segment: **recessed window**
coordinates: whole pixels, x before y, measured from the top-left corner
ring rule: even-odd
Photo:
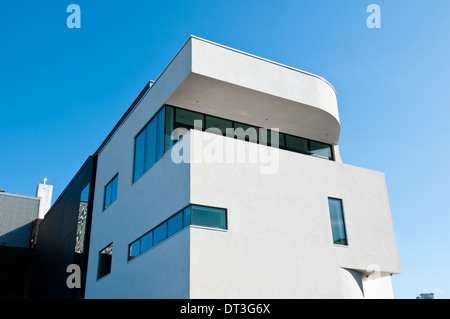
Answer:
[[[191,216],[191,224],[194,225],[208,227],[223,229],[227,228],[226,214],[226,210],[220,208],[216,208],[196,205],[192,205]]]
[[[210,115],[206,115],[205,122],[205,128],[206,130],[210,129],[210,133],[215,131],[211,130],[213,128],[220,130],[221,134],[226,137],[227,130],[228,128],[230,133],[232,128],[233,130],[233,123],[232,121],[216,117]]]
[[[323,143],[315,141],[309,141],[310,149],[310,153],[317,156],[329,159],[331,160],[333,158],[330,145]]]
[[[308,149],[309,151],[308,144],[308,140],[304,139],[304,138],[288,135],[286,137],[286,147],[290,150],[297,152],[308,154]]]
[[[258,143],[258,137],[259,129],[256,127],[241,123],[235,122],[234,125],[234,133],[237,139]]]
[[[118,175],[116,175],[105,187],[104,205],[104,209],[108,208],[117,198],[118,180]]]
[[[333,240],[333,244],[344,245],[348,245],[345,226],[344,216],[343,211],[342,200],[335,198],[328,198],[329,207],[331,224]]]
[[[200,113],[188,110],[182,109],[177,108],[175,112],[175,126],[178,127],[183,127],[187,129],[191,129],[196,128],[196,122],[194,121],[199,121],[201,122],[197,122],[200,124],[199,129],[203,129],[204,123],[204,115]]]
[[[111,272],[112,252],[113,244],[111,243],[106,247],[99,252],[98,273],[98,279],[102,278],[103,277]]]

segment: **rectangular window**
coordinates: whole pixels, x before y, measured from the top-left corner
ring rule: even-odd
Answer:
[[[148,232],[148,233],[141,237],[140,242],[140,253],[142,253],[153,247],[153,231]]]
[[[117,175],[105,186],[104,205],[104,209],[108,208],[117,198],[118,179],[118,175]]]
[[[108,274],[111,272],[112,252],[113,245],[112,243],[106,247],[99,252],[98,273],[97,279],[98,278],[99,279]]]
[[[307,154],[309,153],[308,140],[299,137],[288,135],[286,135],[286,148],[293,151]]]
[[[333,243],[341,245],[348,245],[347,241],[345,225],[343,210],[342,201],[341,199],[332,198],[328,198],[329,207],[331,224],[332,229]]]
[[[183,227],[183,216],[182,212],[179,213],[171,217],[168,221],[168,236],[166,237],[169,237],[181,230]]]
[[[157,139],[156,141],[157,133],[157,122],[154,118],[147,126],[145,130],[145,141],[144,164],[144,172],[145,172],[155,164],[157,159],[156,158],[156,145]]]
[[[165,138],[164,134],[165,128],[165,106],[158,113],[146,126],[135,138],[134,170],[133,181],[135,182],[163,156],[165,145]]]
[[[145,141],[145,131],[144,129],[135,139],[135,147],[134,168],[134,172],[133,181],[138,181],[139,177],[143,175],[144,171],[144,163]]]
[[[161,242],[167,238],[167,222],[165,222],[161,224],[153,230],[153,245],[156,245]]]
[[[220,130],[222,135],[226,137],[227,129],[233,129],[233,122],[229,120],[223,119],[208,115],[206,115],[205,122],[205,130],[214,128]],[[211,132],[213,132],[212,129]]]
[[[181,109],[177,108],[175,111],[175,117],[176,127],[183,127],[187,129],[193,129],[195,126],[195,121],[201,121],[200,125],[198,128],[202,130],[205,124],[204,123],[204,115],[200,113],[188,110]]]
[[[77,224],[75,251],[77,253],[83,253],[84,249],[84,243],[86,226],[86,222],[88,206],[90,183],[81,191],[80,197],[80,201],[78,213]]]
[[[227,229],[227,209],[208,207],[197,205],[190,205],[172,216],[130,244],[128,250],[128,260],[131,260],[185,228],[191,225],[195,225],[214,228]]]
[[[141,252],[140,245],[141,247],[141,240],[138,240],[134,242],[128,247],[130,247],[129,256],[131,258],[133,258],[139,255]]]
[[[165,106],[166,111],[165,114],[165,126],[164,137],[165,141],[164,148],[164,152],[168,151],[173,145],[175,141],[171,139],[171,136],[174,129],[174,114],[175,112],[173,107],[169,106]]]
[[[310,149],[311,154],[313,154],[317,156],[326,158],[330,160],[332,160],[333,156],[332,157],[331,146],[329,145],[324,143],[313,141],[309,141]]]
[[[187,206],[183,211],[183,227],[187,227],[187,226],[191,225],[191,206]]]
[[[196,205],[192,205],[191,216],[191,224],[194,225],[209,227],[223,229],[227,229],[226,213],[225,209],[209,207],[202,206]]]
[[[241,123],[235,122],[234,125],[234,133],[237,139],[258,143],[258,137],[259,129],[256,127]]]

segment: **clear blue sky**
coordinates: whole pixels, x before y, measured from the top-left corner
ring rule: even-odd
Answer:
[[[395,296],[399,298],[414,298],[420,293],[434,291],[436,298],[450,298],[450,184],[450,81],[450,0],[382,0],[364,1],[360,0],[224,1],[168,1],[16,0],[0,2],[0,187],[8,192],[35,196],[36,185],[46,176],[54,188],[54,201],[84,162],[98,147],[148,81],[156,79],[191,34],[265,58],[319,75],[327,79],[337,90],[341,124],[340,151],[345,163],[385,172],[400,259],[403,274],[392,277]],[[81,29],[69,29],[66,25],[67,5],[77,3],[81,9]],[[381,29],[368,29],[366,7],[373,2],[381,7]]]

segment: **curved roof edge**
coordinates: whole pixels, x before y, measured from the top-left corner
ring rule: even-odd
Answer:
[[[219,46],[219,47],[233,51],[237,53],[243,54],[248,56],[254,58],[279,66],[298,72],[306,75],[314,77],[321,80],[331,87],[333,90],[337,98],[337,93],[334,87],[324,78],[315,74],[308,72],[283,64],[267,59],[233,48],[201,38],[197,36],[193,35],[191,35],[185,44],[192,38],[214,45]]]

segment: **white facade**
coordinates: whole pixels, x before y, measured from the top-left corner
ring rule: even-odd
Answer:
[[[184,46],[98,153],[98,158],[85,298],[393,298],[390,275],[400,273],[400,269],[385,180],[383,173],[343,164],[338,149],[340,128],[336,94],[330,84],[320,77],[266,60],[191,36]],[[137,181],[133,182],[135,137],[160,108],[167,104],[265,128],[278,128],[282,132],[318,141],[332,145],[335,161],[315,157],[191,129],[176,146],[189,145],[184,149],[189,159],[188,163],[175,164],[170,150]],[[128,261],[128,245],[188,204],[227,208],[227,230],[195,226],[188,227],[132,260]],[[269,155],[270,162],[210,163],[204,157],[215,145],[230,146]],[[346,246],[333,244],[328,200],[331,196],[342,200],[348,242]],[[99,279],[97,275],[99,252],[112,243],[111,273]],[[118,173],[117,200],[107,208],[103,208],[105,186]]]

